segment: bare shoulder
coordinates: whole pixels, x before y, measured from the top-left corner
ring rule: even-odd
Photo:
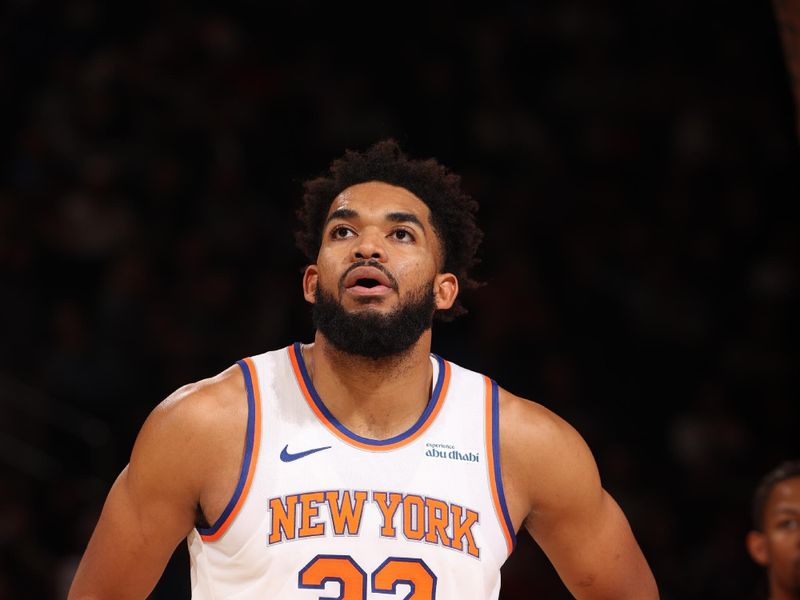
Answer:
[[[527,461],[537,464],[539,469],[544,469],[554,461],[568,460],[588,450],[582,437],[574,427],[559,415],[541,404],[515,395],[501,388],[499,392],[501,441],[502,449],[508,451],[511,455],[526,459],[535,456],[541,457],[540,461]]]
[[[187,434],[196,427],[220,426],[230,419],[231,415],[244,409],[242,400],[245,389],[244,378],[239,367],[234,364],[217,375],[184,385],[176,390],[154,408],[144,426],[175,425],[188,428]]]
[[[575,597],[583,599],[617,598],[658,599],[658,592],[654,578],[622,510],[613,498],[603,489],[595,460],[586,442],[574,427],[552,411],[538,403],[500,391],[500,425],[501,467],[509,512],[516,527],[524,526],[548,557],[566,586]]]
[[[69,594],[69,598],[144,598],[150,593],[178,543],[196,526],[198,506],[205,512],[203,501],[210,494],[208,485],[222,465],[229,469],[240,460],[246,417],[246,396],[243,376],[235,365],[214,377],[181,387],[155,407],[142,425],[134,445],[130,460],[111,487],[99,519],[77,571]]]
[[[244,378],[239,367],[233,365],[215,376],[182,386],[157,405],[151,412],[140,429],[131,455],[130,475],[146,477],[151,475],[185,485],[198,497],[208,480],[221,468],[227,469],[232,456],[234,462],[239,461],[247,423],[247,405]]]
[[[541,404],[515,395],[501,388],[499,392],[500,443],[503,477],[514,522],[518,526],[532,514],[541,513],[563,505],[566,493],[600,493],[600,481],[595,461],[590,449],[578,431],[562,417]]]
[[[140,438],[151,435],[171,439],[177,442],[193,443],[198,435],[207,435],[219,430],[224,430],[237,425],[240,420],[246,419],[245,386],[244,379],[239,366],[233,365],[215,376],[185,385],[176,390],[154,408],[146,420],[140,433]]]

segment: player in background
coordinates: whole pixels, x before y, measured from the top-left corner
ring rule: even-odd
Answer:
[[[753,529],[747,534],[746,541],[747,550],[754,561],[766,570],[767,599],[772,600],[800,600],[800,460],[790,460],[782,463],[763,476],[755,491],[753,501]]]

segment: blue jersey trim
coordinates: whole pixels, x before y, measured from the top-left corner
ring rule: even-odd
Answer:
[[[508,511],[503,486],[501,472],[500,447],[499,442],[500,437],[499,432],[499,403],[498,384],[493,380],[491,380],[492,394],[492,437],[493,459],[494,463],[493,468],[495,483],[502,512],[502,517],[504,520],[508,531],[512,539],[512,548],[516,547],[516,536],[511,518]]]
[[[246,483],[252,456],[255,432],[255,397],[251,375],[248,367],[243,359],[237,362],[243,373],[247,392],[248,412],[245,451],[239,479],[233,495],[222,514],[210,528],[197,528],[198,533],[206,536],[215,534],[226,521],[236,505]]]
[[[298,341],[294,345],[295,354],[304,382],[316,406],[328,421],[339,431],[344,435],[355,441],[365,444],[379,447],[394,444],[402,441],[411,436],[424,425],[440,400],[440,395],[444,379],[445,371],[444,359],[435,354],[431,354],[436,360],[438,364],[438,376],[433,392],[424,412],[413,426],[403,433],[385,440],[377,440],[360,436],[350,431],[333,416],[321,400],[312,382],[307,370],[301,350],[301,345]]]

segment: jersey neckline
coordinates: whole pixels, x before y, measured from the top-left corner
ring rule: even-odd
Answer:
[[[427,406],[416,422],[405,432],[384,440],[378,440],[357,435],[351,431],[336,419],[322,401],[312,382],[302,355],[300,342],[296,342],[287,348],[297,383],[308,405],[322,423],[335,435],[352,446],[373,451],[386,451],[406,445],[421,435],[431,424],[440,410],[446,396],[450,379],[450,366],[448,362],[432,352],[430,356],[438,362],[437,379]]]

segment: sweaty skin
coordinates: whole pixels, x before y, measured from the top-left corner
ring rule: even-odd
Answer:
[[[218,519],[234,491],[242,462],[247,414],[244,380],[236,365],[213,378],[185,386],[163,401],[149,416],[136,439],[130,462],[113,486],[70,590],[69,600],[143,599],[152,591],[174,549],[192,530],[198,505],[210,524]],[[654,578],[620,507],[603,488],[593,456],[578,431],[545,407],[500,389],[501,470],[509,512],[515,528],[525,527],[546,553],[570,592],[580,600],[653,600],[659,598]],[[406,189],[375,181],[349,187],[332,202],[316,264],[307,267],[303,280],[304,299],[313,304],[317,286],[334,295],[346,310],[392,311],[423,285],[431,285],[437,310],[450,309],[458,294],[458,279],[452,274],[442,272],[443,251],[427,205]],[[406,353],[377,361],[341,354],[317,331],[314,342],[302,349],[314,385],[333,416],[353,433],[375,439],[387,439],[405,431],[420,417],[430,397],[432,370],[430,360],[431,332],[429,328]],[[370,292],[342,284],[343,275],[355,261],[377,260],[396,283]]]

